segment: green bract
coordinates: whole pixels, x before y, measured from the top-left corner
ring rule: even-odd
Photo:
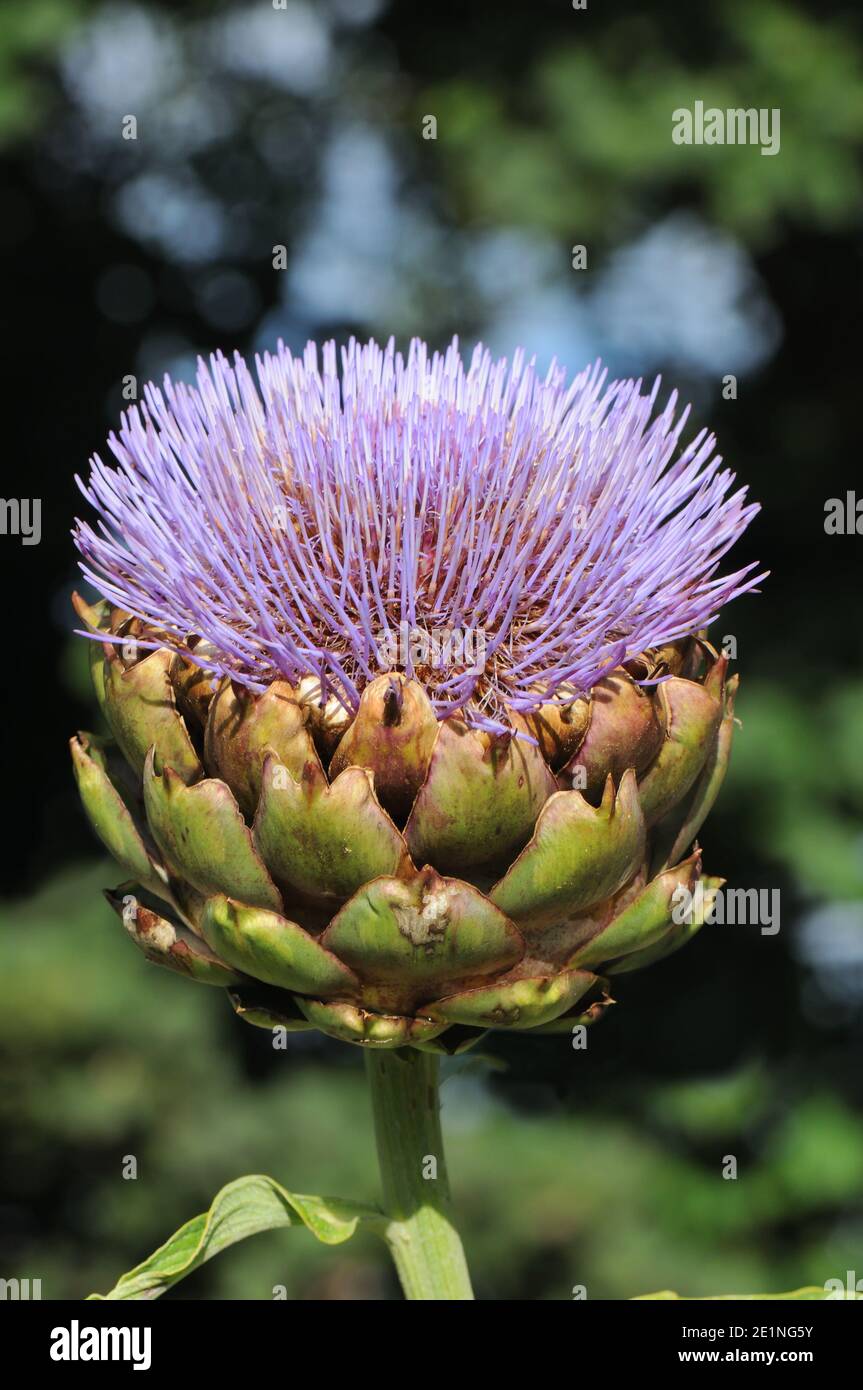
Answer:
[[[736,678],[726,679],[726,662],[700,637],[644,654],[568,705],[548,705],[528,719],[512,713],[513,735],[471,730],[457,718],[438,720],[420,683],[384,674],[366,687],[355,719],[319,707],[315,682],[276,682],[257,697],[169,653],[94,641],[92,669],[97,696],[115,744],[83,733],[71,741],[75,772],[87,816],[128,880],[107,896],[148,959],[195,980],[224,988],[239,1016],[266,1028],[313,1029],[368,1048],[414,1047],[435,1052],[462,1051],[490,1027],[563,1032],[597,1017],[610,1002],[608,977],[654,962],[680,947],[701,924],[672,910],[702,880],[708,905],[722,881],[703,877],[695,838],[720,788],[730,750]],[[93,630],[122,636],[128,615],[79,603],[79,613]]]

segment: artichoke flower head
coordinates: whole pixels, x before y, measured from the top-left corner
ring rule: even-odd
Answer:
[[[704,908],[680,922],[672,910],[682,888],[707,903],[721,881],[703,876],[696,836],[722,781],[731,743],[735,684],[704,632],[724,604],[759,583],[755,565],[721,576],[721,560],[758,510],[722,465],[708,431],[680,445],[688,414],[636,381],[609,382],[598,363],[568,382],[556,364],[542,377],[520,351],[509,364],[478,347],[466,366],[455,342],[442,354],[350,342],[338,359],[334,344],[256,358],[254,374],[239,356],[200,363],[196,384],[150,385],[109,442],[114,465],[95,457],[82,491],[99,518],[75,527],[82,571],[102,598],[75,604],[90,646],[94,687],[111,738],[82,734],[71,741],[75,773],[91,824],[126,873],[109,898],[148,959],[226,991],[239,1015],[264,1027],[313,1028],[363,1046],[459,1051],[492,1027],[565,1031],[598,1015],[610,1000],[608,977],[664,957],[698,929]]]

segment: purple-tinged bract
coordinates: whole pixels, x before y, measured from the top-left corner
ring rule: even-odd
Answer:
[[[108,442],[118,464],[110,468],[96,455],[84,493],[102,520],[76,526],[83,573],[107,599],[154,630],[153,643],[182,652],[254,690],[313,674],[354,713],[364,686],[382,670],[382,650],[398,651],[393,666],[423,680],[439,718],[461,709],[470,722],[496,728],[511,710],[525,712],[590,689],[611,669],[655,647],[707,627],[725,603],[759,583],[752,565],[722,577],[719,562],[758,510],[714,451],[716,439],[704,429],[681,448],[688,409],[676,415],[676,394],[655,414],[659,381],[645,394],[640,381],[609,381],[598,363],[568,383],[555,363],[543,378],[518,350],[510,365],[477,346],[466,368],[455,342],[441,355],[414,339],[405,359],[392,345],[349,343],[338,360],[335,344],[309,345],[300,360],[283,347],[256,360],[256,379],[239,355],[199,364],[196,388],[165,378],[163,389],[150,385]],[[485,661],[418,668],[410,650],[392,646],[394,635],[412,631],[482,633]]]

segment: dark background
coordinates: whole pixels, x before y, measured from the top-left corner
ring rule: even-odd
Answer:
[[[764,507],[738,551],[772,570],[763,593],[730,607],[712,634],[737,638],[741,720],[731,777],[704,836],[707,868],[735,886],[780,889],[781,932],[715,926],[670,962],[620,982],[620,1005],[578,1054],[562,1039],[497,1038],[444,1089],[454,1180],[482,1295],[565,1299],[579,1282],[594,1296],[624,1297],[668,1284],[690,1293],[791,1287],[863,1270],[863,1139],[860,1004],[863,992],[863,689],[859,609],[862,537],[825,535],[825,500],[859,487],[863,38],[854,5],[616,5],[368,4],[59,4],[36,0],[0,18],[0,239],[6,266],[2,376],[6,389],[6,495],[42,496],[42,543],[0,537],[7,577],[3,967],[8,1002],[0,1029],[6,1141],[0,1176],[5,1271],[42,1276],[53,1292],[78,1294],[109,1283],[242,1170],[268,1170],[294,1188],[373,1195],[375,1180],[354,1050],[303,1037],[287,1059],[211,999],[148,971],[110,928],[97,888],[113,881],[79,809],[64,743],[95,717],[67,602],[77,571],[68,529],[83,504],[73,481],[117,421],[123,375],[191,374],[196,353],[350,334],[487,341],[504,353],[522,342],[544,362],[556,351],[573,372],[600,353],[617,373],[662,374],[718,433],[720,450]],[[204,1270],[173,1296],[268,1297],[274,1281],[294,1296],[392,1296],[393,1282],[377,1249],[325,1251],[294,1235],[266,1238]],[[694,103],[781,109],[781,151],[672,145],[670,111]],[[141,1155],[139,1182],[119,1180],[121,1155]],[[288,247],[289,271],[272,270],[272,245]],[[724,1155],[738,1157],[738,1182],[720,1179]],[[588,270],[570,269],[573,244],[587,246]],[[126,113],[138,118],[137,141],[119,135]],[[737,399],[722,399],[725,374],[738,377]],[[437,117],[437,139],[420,138],[426,115]]]

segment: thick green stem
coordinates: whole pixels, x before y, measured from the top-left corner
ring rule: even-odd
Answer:
[[[407,1300],[471,1300],[473,1295],[462,1245],[450,1215],[450,1199],[440,1122],[437,1057],[412,1049],[366,1052],[382,1183],[384,1209],[389,1219],[385,1233]]]

